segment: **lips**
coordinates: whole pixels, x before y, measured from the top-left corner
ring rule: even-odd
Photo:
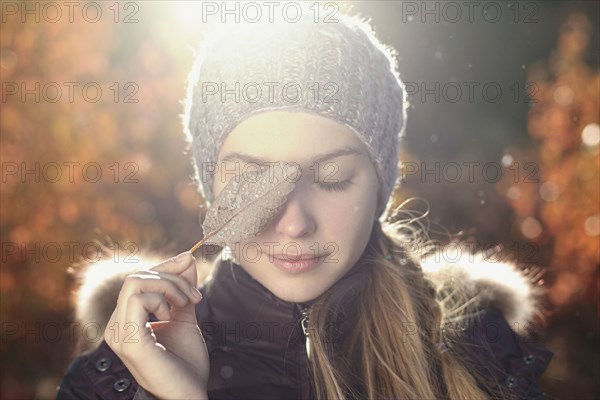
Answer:
[[[294,275],[303,273],[312,270],[322,263],[325,255],[322,255],[317,257],[313,254],[303,254],[295,257],[287,255],[278,254],[270,257],[270,262],[283,272]]]
[[[322,255],[316,255],[312,253],[308,253],[310,254],[293,255],[285,254],[274,254],[270,256],[272,257],[283,261],[290,262],[296,262],[306,260],[310,260],[320,258],[324,256]]]

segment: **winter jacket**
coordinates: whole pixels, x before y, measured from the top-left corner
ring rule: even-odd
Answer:
[[[280,300],[233,261],[217,259],[219,265],[200,287],[204,299],[196,306],[197,320],[205,338],[210,358],[210,375],[208,383],[208,392],[210,400],[231,399],[313,399],[306,346],[306,334],[310,334],[310,324],[303,313],[311,303],[298,304]],[[499,386],[507,399],[544,399],[537,382],[554,354],[537,342],[527,338],[521,330],[535,315],[534,288],[523,274],[510,263],[493,263],[479,258],[446,263],[436,260],[423,262],[423,269],[434,285],[451,279],[460,283],[462,290],[477,291],[481,308],[462,331],[458,340],[465,343],[463,356],[482,378]],[[75,358],[68,368],[58,389],[57,399],[148,399],[153,398],[139,386],[132,375],[105,342],[101,341],[98,345]],[[126,272],[121,271],[101,281],[91,272],[86,276],[84,300],[79,302],[77,310],[106,324],[117,298],[107,299],[106,292],[114,296]],[[353,310],[358,300],[351,289],[365,279],[368,267],[359,262],[328,290],[340,290],[343,310]],[[338,334],[327,338],[341,344],[353,328],[355,312],[342,312],[336,324]]]

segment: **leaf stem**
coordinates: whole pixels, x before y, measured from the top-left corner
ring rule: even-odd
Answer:
[[[200,247],[202,246],[202,244],[210,237],[205,237],[207,238],[204,238],[197,243],[190,249],[190,253],[192,253]]]

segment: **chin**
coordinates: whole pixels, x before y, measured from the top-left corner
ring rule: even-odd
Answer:
[[[288,288],[282,288],[282,290],[273,291],[273,294],[282,300],[289,302],[296,303],[303,303],[311,301],[318,297],[323,292],[315,292],[313,287],[312,290],[304,290],[300,288],[297,290],[291,290]]]

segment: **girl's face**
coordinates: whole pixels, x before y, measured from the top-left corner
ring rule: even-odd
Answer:
[[[306,302],[314,299],[323,293],[342,277],[357,261],[366,247],[376,216],[378,182],[375,170],[369,159],[367,152],[352,130],[328,118],[308,113],[284,111],[269,111],[247,118],[229,134],[219,152],[213,190],[216,197],[233,176],[256,170],[257,164],[284,161],[300,166],[301,176],[280,213],[254,239],[236,244],[231,250],[236,260],[247,272],[280,299],[292,302]],[[282,270],[274,258],[283,258],[293,261],[307,257],[322,256],[311,268],[299,271]]]

